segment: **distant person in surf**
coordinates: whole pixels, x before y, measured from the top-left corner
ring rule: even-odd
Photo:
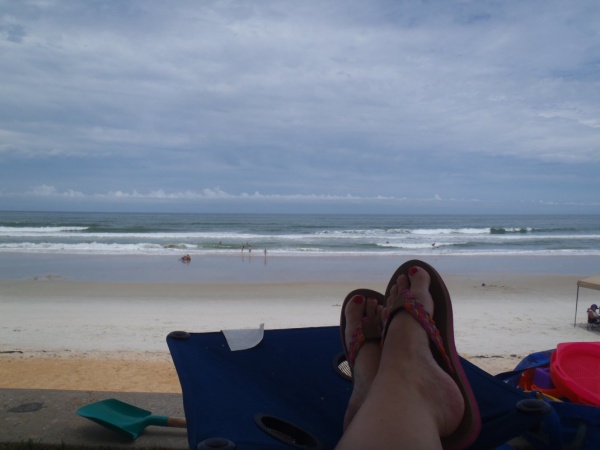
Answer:
[[[187,254],[180,258],[180,261],[187,263],[191,262],[191,256],[188,254]]]

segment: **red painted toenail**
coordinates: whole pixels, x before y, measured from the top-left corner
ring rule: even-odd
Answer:
[[[364,297],[360,295],[356,295],[352,298],[352,302],[357,303],[362,303],[364,301]]]
[[[413,276],[418,272],[418,268],[415,266],[412,267],[408,270],[409,274],[409,275]]]

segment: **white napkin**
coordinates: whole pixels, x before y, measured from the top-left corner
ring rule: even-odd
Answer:
[[[249,349],[255,347],[262,341],[264,334],[264,323],[261,323],[258,329],[249,329],[227,330],[221,330],[226,339],[231,351],[236,351]]]

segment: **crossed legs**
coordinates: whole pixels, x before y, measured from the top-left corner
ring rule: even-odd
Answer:
[[[375,341],[366,342],[358,352],[353,369],[353,390],[344,421],[344,433],[336,449],[442,449],[441,437],[450,435],[460,424],[464,411],[464,400],[458,387],[451,377],[437,364],[430,349],[428,336],[420,324],[406,312],[399,312],[391,318],[382,347]],[[404,301],[407,291],[420,302],[429,313],[433,313],[434,303],[429,292],[429,274],[421,268],[415,266],[409,270],[409,279],[404,275],[399,276],[383,310],[374,300],[354,298],[347,303],[344,313],[346,318],[346,333],[352,333],[364,315],[386,318],[393,306]],[[350,342],[351,336],[346,335],[346,342]]]

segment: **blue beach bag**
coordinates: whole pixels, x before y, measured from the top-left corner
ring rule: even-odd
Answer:
[[[515,442],[514,446],[508,445],[501,448],[504,450],[522,448],[518,441],[525,441],[529,448],[537,450],[600,450],[600,407],[578,404],[563,398],[558,399],[547,395],[553,388],[537,390],[529,391],[529,396],[543,400],[550,408],[550,413],[543,417],[538,427],[527,430]],[[518,388],[522,377],[527,371],[538,370],[543,371],[550,368],[552,355],[555,349],[530,354],[519,363],[513,371],[496,375],[496,377],[511,386]]]

